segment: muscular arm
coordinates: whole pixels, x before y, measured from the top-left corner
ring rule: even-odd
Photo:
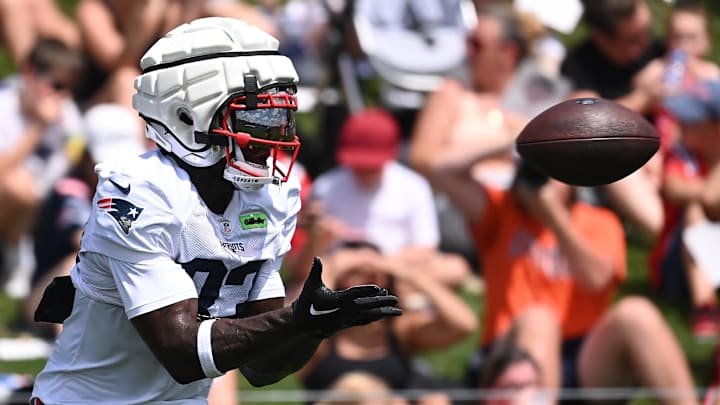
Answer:
[[[569,268],[576,280],[588,290],[594,292],[599,292],[606,288],[613,280],[613,275],[617,273],[613,263],[609,258],[603,257],[602,253],[594,251],[593,248],[572,225],[570,217],[567,212],[554,214],[550,226],[554,232],[558,241],[558,245],[569,261]]]
[[[607,287],[612,280],[616,270],[612,261],[603,255],[603,252],[596,252],[593,247],[573,224],[570,210],[562,195],[558,191],[558,184],[548,183],[538,189],[524,184],[517,184],[514,190],[515,194],[525,209],[534,215],[553,231],[557,239],[559,248],[563,252],[569,263],[569,269],[575,279],[588,290],[595,292],[600,291]]]
[[[252,385],[263,385],[272,383],[299,369],[315,351],[321,339],[310,336],[301,330],[294,321],[291,308],[282,308],[282,299],[257,303],[253,312],[268,311],[242,319],[218,319],[214,324],[212,330],[213,354],[217,368],[223,372],[235,368],[240,368]],[[189,299],[133,318],[132,322],[139,334],[175,380],[183,384],[206,378],[199,364],[196,344],[199,325],[197,321],[197,299]]]
[[[388,316],[398,316],[403,313],[397,306],[397,297],[388,294],[387,290],[373,285],[356,286],[342,291],[334,291],[327,288],[322,281],[322,262],[316,257],[299,297],[292,306],[282,308],[282,299],[254,303],[251,307],[252,316],[240,319],[218,319],[212,324],[211,335],[212,354],[216,368],[222,372],[239,367],[253,385],[264,385],[272,383],[300,368],[315,351],[321,339],[345,328],[369,323]],[[193,297],[131,319],[139,334],[174,379],[180,383],[188,383],[205,378],[198,356],[197,339],[200,325],[197,321],[197,299]]]
[[[322,340],[304,333],[293,338],[289,337],[278,344],[268,353],[255,361],[251,361],[240,367],[240,371],[252,385],[257,386],[269,385],[300,369],[314,354]],[[284,299],[276,299],[257,301],[250,304],[249,310],[252,315],[282,309]]]
[[[447,347],[456,343],[465,338],[477,328],[477,317],[469,306],[452,290],[446,286],[437,282],[430,272],[429,267],[418,266],[417,268],[411,268],[392,260],[389,265],[394,267],[393,273],[397,279],[406,283],[429,300],[432,306],[431,315],[426,311],[412,312],[395,322],[395,325],[406,324],[402,338],[405,345],[411,353],[415,353]]]
[[[653,94],[646,88],[635,87],[628,93],[614,100],[618,103],[642,115],[650,113],[651,108],[655,102]],[[655,87],[660,86],[657,83]]]
[[[116,66],[117,61],[125,46],[125,41],[122,34],[118,31],[115,25],[114,17],[108,8],[100,0],[82,0],[76,7],[75,14],[82,36],[85,42],[84,46],[91,59],[106,72],[112,71]]]
[[[85,41],[85,46],[92,60],[105,71],[110,72],[123,65],[132,66],[137,66],[138,60],[157,36],[164,33],[161,26],[164,20],[172,16],[177,9],[174,4],[165,0],[157,0],[137,2],[130,2],[129,9],[117,11],[120,15],[114,15],[112,9],[104,2],[96,0],[85,0],[78,4],[76,11],[76,17]]]

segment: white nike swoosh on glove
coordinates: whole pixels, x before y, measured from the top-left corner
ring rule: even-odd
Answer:
[[[311,304],[310,310],[309,310],[311,315],[315,316],[329,314],[337,311],[340,309],[339,307],[326,310],[319,310],[314,307],[314,304]]]

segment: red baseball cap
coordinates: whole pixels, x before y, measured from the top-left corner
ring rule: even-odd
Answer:
[[[370,108],[350,116],[344,123],[340,132],[340,139],[336,157],[339,164],[347,167],[363,169],[376,169],[380,168],[389,161],[394,160],[397,156],[400,138],[400,127],[392,115],[387,111],[377,108]]]

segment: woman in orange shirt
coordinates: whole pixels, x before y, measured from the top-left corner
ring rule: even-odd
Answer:
[[[418,118],[410,148],[410,163],[426,176],[436,190],[447,194],[466,219],[478,249],[486,285],[486,306],[481,349],[487,349],[514,328],[517,334],[517,345],[536,359],[542,370],[543,388],[556,389],[562,386],[599,387],[616,387],[636,383],[646,387],[660,387],[687,390],[689,396],[682,398],[670,398],[667,403],[695,403],[691,374],[680,347],[658,311],[647,299],[639,297],[626,298],[613,306],[611,301],[616,288],[625,276],[625,241],[620,221],[609,211],[575,201],[573,187],[546,178],[522,163],[510,190],[500,190],[481,184],[472,176],[472,167],[479,161],[512,149],[515,133],[510,126],[499,126],[494,141],[456,147],[452,142],[443,122],[426,113],[446,100],[431,97]]]

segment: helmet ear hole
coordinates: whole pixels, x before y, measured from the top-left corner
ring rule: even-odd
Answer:
[[[192,118],[189,113],[185,110],[184,109],[180,109],[177,113],[180,120],[181,121],[187,125],[192,126],[194,122]]]

